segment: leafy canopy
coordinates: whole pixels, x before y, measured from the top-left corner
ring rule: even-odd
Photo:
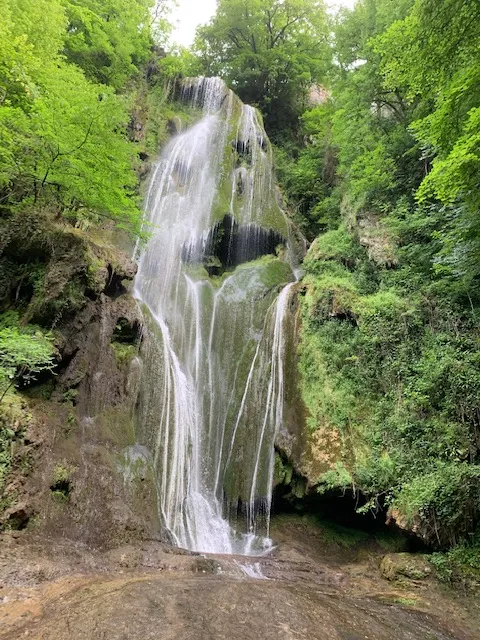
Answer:
[[[140,214],[135,195],[137,180],[134,170],[137,164],[137,147],[127,139],[129,100],[116,93],[147,58],[150,45],[150,2],[146,0],[111,2],[107,0],[0,0],[2,19],[0,27],[0,206],[10,209],[27,205],[44,206],[76,220],[111,218],[130,229],[138,229]]]
[[[195,47],[206,75],[220,75],[232,86],[244,101],[258,105],[265,116],[269,133],[274,135],[295,123],[304,105],[309,89],[325,72],[329,57],[327,19],[323,0],[219,0],[216,14],[210,24],[198,30]]]
[[[480,171],[480,51],[478,35],[478,25],[480,21],[480,6],[478,2],[464,2],[460,0],[449,0],[439,3],[432,0],[416,0],[412,10],[404,20],[394,23],[374,44],[376,50],[382,57],[382,68],[385,78],[384,85],[391,90],[403,90],[411,104],[420,103],[424,108],[424,113],[411,124],[411,131],[420,144],[428,169],[417,195],[419,202],[438,201],[447,207],[443,232],[443,250],[438,257],[443,269],[463,278],[469,285],[480,276],[478,257],[480,250],[480,226],[478,214],[480,203],[478,175]]]
[[[123,88],[126,82],[138,69],[138,65],[144,62],[148,57],[150,49],[150,29],[151,19],[149,13],[153,5],[153,0],[65,0],[66,13],[68,20],[68,27],[64,50],[68,59],[82,68],[88,79],[112,86],[118,89]]]

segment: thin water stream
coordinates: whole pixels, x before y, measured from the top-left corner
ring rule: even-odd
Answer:
[[[275,434],[283,416],[284,355],[284,321],[293,277],[288,221],[279,205],[275,185],[271,149],[257,110],[245,105],[217,78],[185,80],[181,98],[199,111],[199,122],[172,138],[155,165],[146,200],[145,221],[151,237],[140,256],[134,293],[144,306],[147,327],[142,354],[143,363],[138,423],[143,442],[153,451],[158,490],[159,513],[166,532],[174,544],[193,551],[251,555],[264,553],[271,545],[268,535],[271,500]]]

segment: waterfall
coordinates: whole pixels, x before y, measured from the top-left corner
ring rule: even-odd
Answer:
[[[135,294],[143,306],[147,326],[142,350],[143,368],[137,423],[143,443],[153,451],[157,478],[159,511],[165,532],[176,545],[195,551],[252,555],[264,552],[271,544],[268,535],[274,459],[274,437],[283,415],[284,321],[293,274],[290,263],[289,223],[278,203],[272,161],[272,152],[258,112],[240,101],[218,77],[184,80],[180,97],[198,117],[198,121],[168,142],[154,168],[145,203],[145,223],[151,235],[139,258]]]

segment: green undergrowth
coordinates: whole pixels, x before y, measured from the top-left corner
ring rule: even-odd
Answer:
[[[117,364],[119,368],[123,368],[127,366],[135,356],[138,352],[138,347],[133,344],[128,344],[114,341],[110,345],[114,353]]]
[[[0,411],[5,397],[9,390],[20,384],[24,384],[35,381],[36,377],[43,372],[52,372],[55,361],[56,350],[54,344],[54,337],[52,333],[36,325],[21,325],[19,313],[13,312],[8,312],[0,315]]]
[[[71,493],[73,489],[73,481],[72,477],[76,469],[75,467],[64,462],[63,462],[56,465],[53,471],[50,489],[52,499],[59,503],[65,503],[69,502]]]
[[[414,291],[408,285],[408,277],[414,270],[405,264],[394,270],[372,265],[357,236],[341,228],[318,237],[305,260],[306,273],[300,299],[302,326],[299,352],[302,395],[308,410],[307,425],[313,431],[327,426],[339,433],[343,442],[341,459],[318,481],[319,488],[353,488],[370,498],[362,511],[376,510],[380,504],[390,509],[402,525],[413,528],[431,545],[445,548],[467,538],[474,530],[480,511],[480,466],[478,462],[477,409],[480,398],[480,365],[476,319],[472,311],[461,314],[454,300],[439,299],[432,290]]]
[[[399,604],[406,607],[414,607],[417,605],[418,601],[417,599],[404,597],[396,597],[391,601],[397,604]]]
[[[454,585],[460,585],[468,589],[480,590],[480,542],[478,533],[470,544],[466,543],[458,545],[447,552],[441,553],[435,553],[430,556],[430,560],[435,568],[438,578],[442,581]]]

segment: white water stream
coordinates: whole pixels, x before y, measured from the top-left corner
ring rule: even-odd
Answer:
[[[199,121],[171,139],[154,168],[146,200],[145,219],[151,237],[141,254],[134,292],[144,307],[148,325],[142,354],[143,366],[138,423],[144,442],[153,452],[158,488],[159,513],[166,532],[177,546],[196,551],[252,555],[264,553],[271,544],[268,535],[274,460],[274,438],[283,416],[284,358],[284,322],[293,275],[287,260],[288,252],[284,247],[276,257],[274,245],[279,238],[288,236],[288,223],[277,202],[270,146],[257,111],[241,103],[219,78],[199,79],[184,82],[183,99],[203,111]],[[230,261],[227,267],[221,269],[220,261]],[[214,246],[224,246],[215,256]],[[237,225],[230,234],[228,225]]]

